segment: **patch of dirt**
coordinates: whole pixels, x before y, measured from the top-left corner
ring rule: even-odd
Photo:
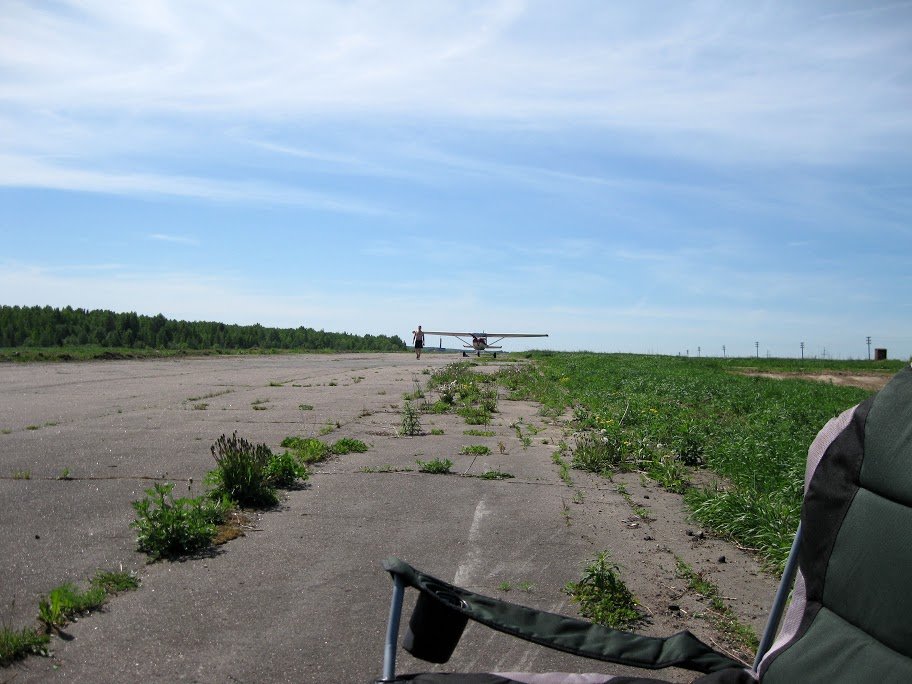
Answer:
[[[746,371],[741,373],[748,376],[765,377],[776,379],[800,379],[846,386],[853,386],[872,391],[878,391],[884,387],[892,377],[892,373],[873,372],[865,373],[860,373],[852,371],[829,371],[818,373],[785,372]]]

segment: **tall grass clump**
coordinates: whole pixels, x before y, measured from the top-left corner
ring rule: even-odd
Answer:
[[[230,438],[223,434],[211,447],[211,452],[217,464],[217,468],[210,473],[210,483],[214,485],[214,492],[219,495],[224,494],[239,505],[266,506],[275,504],[278,499],[275,487],[269,477],[268,467],[273,455],[269,447],[264,444],[254,445],[242,438],[238,438],[236,431]]]
[[[214,498],[227,497],[239,506],[266,507],[273,505],[278,501],[277,487],[290,488],[296,481],[308,479],[307,468],[288,452],[276,456],[266,444],[253,445],[235,433],[230,438],[223,434],[210,449],[218,467],[209,473],[207,481],[213,488],[211,494]]]
[[[578,434],[576,438],[576,444],[572,457],[571,466],[576,469],[602,474],[608,474],[615,470],[625,471],[631,469],[634,465],[633,461],[625,456],[620,439],[616,433],[607,431],[599,432],[590,432],[586,431]]]

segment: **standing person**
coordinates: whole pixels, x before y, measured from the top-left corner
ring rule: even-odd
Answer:
[[[419,325],[417,330],[413,332],[413,336],[414,346],[416,353],[416,359],[420,359],[422,349],[424,345],[424,333],[422,329],[421,325]]]

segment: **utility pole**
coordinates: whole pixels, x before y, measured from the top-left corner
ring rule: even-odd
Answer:
[[[697,348],[697,357],[700,358],[701,354],[701,348],[699,345]]]
[[[800,344],[801,354],[801,358],[803,361],[804,357],[804,352],[805,344],[803,341]]]
[[[755,341],[756,357],[759,358],[759,341]]]
[[[870,361],[871,359],[871,336],[866,336],[866,340],[868,351],[867,359]]]
[[[724,358],[726,358],[726,345],[722,345],[723,357]]]

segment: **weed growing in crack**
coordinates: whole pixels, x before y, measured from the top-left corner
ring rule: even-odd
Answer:
[[[427,461],[416,460],[419,472],[433,474],[450,474],[453,462],[448,459],[435,459]]]
[[[724,634],[731,644],[748,649],[755,652],[759,645],[759,639],[752,628],[739,622],[736,615],[725,603],[723,598],[715,584],[705,578],[703,574],[696,571],[681,558],[676,555],[676,575],[688,582],[688,588],[708,600],[710,610],[701,616],[705,618]]]
[[[281,446],[287,449],[291,449],[295,455],[301,462],[306,464],[317,463],[325,460],[331,456],[332,452],[330,447],[322,441],[314,437],[294,437],[290,436],[282,440]]]
[[[552,454],[552,461],[559,467],[559,475],[561,479],[567,486],[572,487],[573,483],[570,473],[570,464],[564,459],[565,449],[562,448]]]
[[[154,560],[177,557],[200,550],[209,546],[216,532],[216,524],[223,519],[226,509],[226,501],[217,502],[205,497],[174,499],[173,494],[174,483],[155,483],[153,487],[146,490],[146,498],[132,503],[138,517],[129,525],[137,530],[137,543],[139,550],[148,554]]]
[[[498,587],[501,591],[508,592],[514,589],[527,593],[531,593],[534,588],[534,583],[527,581],[523,581],[516,583],[504,581]]]
[[[512,474],[496,469],[488,470],[477,476],[479,479],[490,480],[502,480],[515,478]]]
[[[378,473],[413,472],[413,469],[408,467],[402,468],[395,468],[391,465],[387,464],[382,466],[374,467],[365,466],[360,468],[358,472],[371,474]]]
[[[403,405],[402,417],[400,425],[400,435],[411,436],[421,435],[422,429],[418,412],[410,401],[406,401]]]
[[[25,628],[18,630],[3,625],[0,629],[0,667],[5,667],[30,655],[48,655],[48,646],[51,636],[39,632],[35,629]]]
[[[65,625],[75,616],[99,608],[104,602],[107,595],[103,587],[99,586],[94,586],[83,592],[71,583],[65,583],[51,590],[48,595],[39,601],[39,620],[46,625],[47,630],[59,629]]]
[[[309,472],[307,468],[293,453],[287,451],[272,456],[267,463],[264,473],[265,478],[274,487],[286,489],[292,487],[299,481],[306,481],[309,477]]]
[[[616,629],[626,629],[632,627],[643,619],[636,600],[619,576],[619,567],[610,561],[608,552],[602,552],[585,568],[582,579],[578,582],[569,582],[565,588],[572,601],[579,604],[581,615],[594,622]]]
[[[368,451],[369,446],[360,440],[352,438],[341,438],[334,443],[330,449],[333,454],[342,455],[350,453],[363,453]]]
[[[112,595],[136,589],[139,587],[140,582],[137,576],[132,572],[118,571],[108,571],[98,570],[92,580],[92,585],[100,587],[104,590],[107,595]]]
[[[254,445],[242,438],[238,438],[236,431],[230,438],[223,434],[210,449],[217,464],[217,468],[208,474],[207,481],[213,488],[212,494],[216,497],[226,496],[238,505],[260,507],[274,505],[278,500],[275,485],[269,470],[270,464],[274,457],[269,447],[264,444]]]

